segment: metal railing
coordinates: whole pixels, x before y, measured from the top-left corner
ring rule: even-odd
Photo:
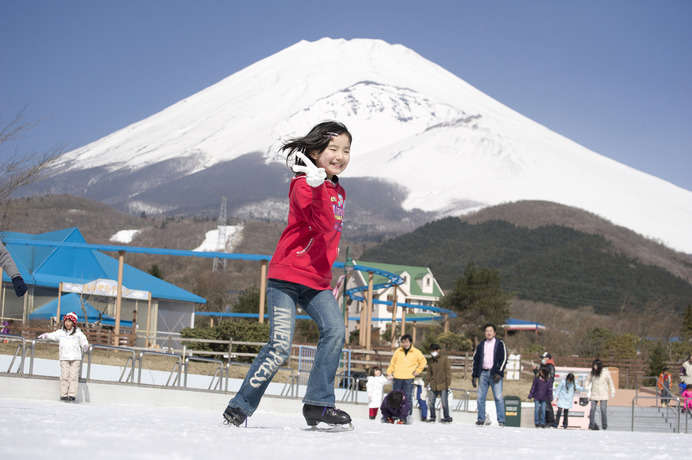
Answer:
[[[91,344],[83,357],[80,373],[86,368],[86,381],[92,381],[93,351],[98,350],[127,354],[127,358],[117,382],[135,384],[139,386],[149,386],[154,384],[142,383],[145,357],[171,357],[175,362],[164,386],[188,388],[189,363],[193,361],[217,364],[207,391],[228,392],[231,366],[251,367],[250,363],[234,361],[235,355],[257,355],[249,353],[233,353],[227,363],[220,359],[206,358],[182,353],[153,351],[153,350],[120,346]],[[19,342],[11,362],[6,372],[12,372],[15,362],[20,359],[16,373],[24,374],[27,356],[29,363],[28,376],[34,376],[35,345],[44,341],[37,339],[29,342],[21,336],[0,333],[0,338]],[[360,388],[362,383],[366,381],[367,377],[355,376],[344,373],[336,374],[335,382],[338,388],[345,390],[340,399],[343,402],[358,404],[367,404],[367,397],[364,402],[360,401],[363,392]],[[284,366],[279,368],[277,372],[288,373],[280,396],[295,398],[300,397],[298,372],[293,368]],[[468,411],[471,391],[453,387],[454,401],[451,411]],[[255,344],[242,342],[223,342],[236,345]],[[442,402],[438,399],[437,406]]]
[[[357,377],[343,373],[335,375],[335,382],[338,382],[338,388],[345,390],[341,399],[342,402],[349,402],[358,404],[360,389],[360,383],[367,380],[367,378]]]
[[[294,397],[298,397],[298,376],[293,368],[283,366],[277,370],[277,374],[280,372],[289,372],[289,375],[280,394],[283,396]],[[229,359],[227,366],[226,377],[226,386],[225,391],[228,391],[228,381],[230,378],[230,370],[231,366],[247,367],[249,369],[252,363],[246,363],[230,360]]]
[[[119,379],[119,382],[123,383],[123,378],[125,377],[125,373],[128,368],[128,364],[131,364],[129,375],[125,378],[125,382],[133,383],[134,379],[136,358],[135,350],[131,348],[106,345],[90,345],[87,353],[88,357],[87,372],[86,381],[90,380],[91,376],[92,351],[96,349],[109,350],[130,354]]]
[[[10,373],[13,366],[17,358],[18,353],[20,353],[20,360],[18,368],[16,373],[23,374],[24,372],[24,366],[26,350],[26,339],[19,335],[0,333],[0,338],[7,340],[16,341],[20,342],[15,351],[7,371],[6,372]]]
[[[224,376],[226,376],[226,381],[228,374],[226,368],[222,360],[191,356],[186,356],[184,366],[185,367],[183,388],[187,388],[187,384],[189,364],[190,361],[213,363],[217,363],[218,365],[211,379],[208,390],[214,389],[223,391],[222,386]],[[218,379],[215,386],[214,383],[215,379]]]
[[[631,422],[631,431],[634,431],[635,420],[636,416],[635,411],[636,403],[640,400],[654,400],[655,406],[659,411],[664,410],[662,416],[668,424],[671,417],[674,421],[673,432],[681,433],[681,415],[684,405],[679,397],[674,396],[665,386],[663,382],[656,376],[644,376],[636,379],[635,384],[635,395],[632,401]],[[691,415],[685,413],[684,418],[684,432],[688,434],[688,421]],[[640,386],[640,382],[655,380],[655,387]],[[641,391],[647,390],[650,391],[654,390],[654,396],[644,396],[639,394],[641,387]],[[659,393],[659,383],[663,391]]]
[[[141,380],[143,365],[143,359],[145,355],[158,356],[166,356],[175,358],[176,361],[166,382],[165,386],[180,386],[181,382],[182,362],[182,356],[178,354],[145,350],[140,352],[138,360],[139,361],[138,368],[138,373],[137,384],[141,385]],[[171,380],[175,374],[177,369],[177,374],[172,383]]]

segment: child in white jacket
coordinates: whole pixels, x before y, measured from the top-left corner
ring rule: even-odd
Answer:
[[[369,418],[372,420],[376,419],[379,407],[380,407],[383,397],[383,387],[388,381],[387,377],[383,375],[379,367],[373,367],[370,371],[370,375],[367,380],[366,384],[366,388],[369,400],[368,406],[369,408]]]
[[[77,326],[77,315],[71,311],[63,317],[63,327],[51,333],[44,333],[39,335],[38,339],[59,342],[59,357],[61,370],[60,383],[60,400],[66,402],[75,402],[78,391],[78,385],[79,371],[82,357],[82,353],[87,351],[89,346],[88,341],[86,337]]]

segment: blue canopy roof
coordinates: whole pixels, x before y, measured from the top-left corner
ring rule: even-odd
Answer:
[[[118,260],[94,249],[84,248],[33,246],[25,244],[14,244],[10,242],[6,246],[13,258],[20,273],[27,285],[58,288],[60,282],[64,282],[84,284],[100,278],[116,280],[118,276]],[[123,269],[123,285],[129,289],[149,291],[154,299],[174,300],[206,304],[205,299],[126,264]],[[78,243],[87,243],[77,227],[34,235],[14,232],[1,232],[0,237],[10,239]],[[3,272],[3,281],[10,282],[8,275]]]
[[[61,319],[66,314],[70,312],[77,314],[78,322],[85,323],[84,314],[84,308],[86,311],[89,324],[99,322],[105,325],[115,325],[115,319],[109,315],[100,312],[85,300],[83,306],[79,295],[75,293],[69,293],[61,296],[60,301],[60,309]],[[33,311],[28,317],[28,319],[49,319],[56,316],[58,303],[58,299],[56,299]],[[120,323],[122,327],[131,327],[133,321],[127,321],[121,320]]]
[[[544,325],[540,323],[523,320],[513,318],[509,318],[506,323],[501,326],[508,331],[515,330],[544,330],[548,329]]]

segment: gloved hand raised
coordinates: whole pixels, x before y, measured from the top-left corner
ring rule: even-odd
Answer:
[[[43,333],[38,336],[38,339],[43,340],[45,340],[47,337],[48,333]]]
[[[301,152],[295,152],[296,157],[303,161],[304,165],[299,165],[295,164],[292,166],[292,170],[297,173],[304,173],[306,177],[306,182],[312,187],[319,187],[323,183],[327,176],[324,168],[319,168]]]
[[[27,291],[27,287],[22,277],[18,275],[18,276],[12,278],[13,287],[15,291],[17,297],[22,297]]]

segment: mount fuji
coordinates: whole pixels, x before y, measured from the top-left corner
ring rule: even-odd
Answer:
[[[277,154],[283,140],[305,134],[313,125],[327,118],[345,122],[352,134],[351,163],[341,179],[348,194],[346,231],[369,233],[402,233],[435,218],[464,214],[493,205],[523,200],[544,200],[584,209],[679,251],[692,252],[692,192],[599,155],[525,117],[474,88],[461,79],[405,47],[371,39],[323,39],[313,42],[301,41],[238,72],[213,85],[145,119],[61,156],[52,166],[45,179],[33,186],[32,193],[69,193],[98,200],[131,212],[214,215],[223,196],[228,197],[228,215],[283,220],[287,214],[287,183],[291,173]]]

